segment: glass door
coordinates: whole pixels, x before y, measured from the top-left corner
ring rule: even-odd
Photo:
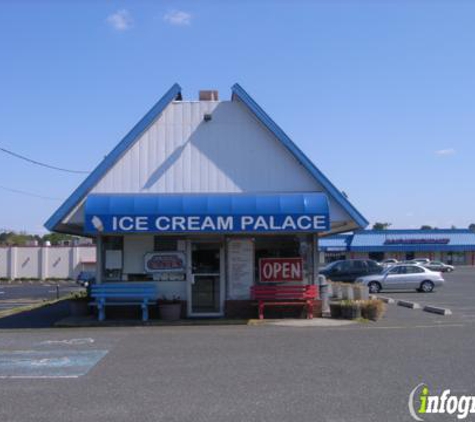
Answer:
[[[188,310],[190,316],[221,316],[223,312],[224,285],[223,280],[223,249],[221,243],[195,242],[191,242],[191,271]]]

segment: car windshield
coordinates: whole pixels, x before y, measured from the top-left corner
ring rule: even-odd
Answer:
[[[340,262],[342,261],[335,261],[333,262],[332,262],[328,264],[321,269],[322,270],[326,271],[332,268]]]

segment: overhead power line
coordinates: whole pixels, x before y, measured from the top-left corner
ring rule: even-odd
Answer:
[[[11,192],[24,195],[38,198],[42,199],[60,201],[63,199],[61,198],[44,196],[29,192],[11,188],[0,185],[0,189]]]
[[[51,169],[64,172],[80,174],[88,174],[89,172],[90,171],[75,170],[67,169],[59,167],[54,166],[34,160],[9,150],[2,147],[0,147],[0,151],[15,157],[33,164]]]

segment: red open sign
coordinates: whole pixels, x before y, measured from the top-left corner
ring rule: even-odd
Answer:
[[[264,283],[279,282],[295,282],[303,280],[303,262],[302,258],[263,258],[259,260],[260,282]]]

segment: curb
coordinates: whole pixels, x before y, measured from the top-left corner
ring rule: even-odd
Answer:
[[[190,319],[181,319],[177,321],[168,322],[163,320],[149,319],[148,321],[144,322],[139,319],[111,319],[103,321],[98,321],[96,317],[90,316],[83,317],[67,317],[55,322],[54,327],[59,328],[108,328],[112,327],[116,328],[129,327],[179,327],[202,326],[231,326],[258,325],[251,322],[255,320],[231,319],[200,319],[196,320]]]
[[[451,310],[447,308],[443,308],[432,306],[424,306],[423,311],[437,314],[444,315],[444,316],[448,315],[452,315],[452,311]]]
[[[397,303],[398,306],[401,306],[412,309],[420,309],[421,307],[421,305],[419,303],[407,301],[402,300],[398,300]]]
[[[23,306],[13,307],[3,311],[0,311],[0,319],[12,316],[17,314],[34,310],[44,307],[50,306],[65,300],[71,299],[71,297],[67,296],[61,298],[48,301],[43,301],[29,305]]]
[[[376,296],[377,299],[379,299],[388,304],[394,304],[395,302],[396,301],[392,298],[387,297],[383,296]]]

